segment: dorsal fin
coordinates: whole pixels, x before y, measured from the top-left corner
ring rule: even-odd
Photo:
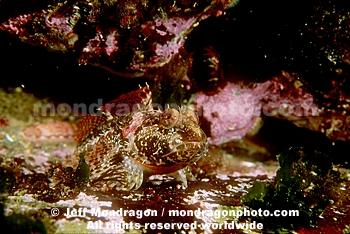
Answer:
[[[107,117],[109,119],[118,117],[136,110],[147,110],[151,109],[152,105],[152,94],[150,89],[147,83],[145,87],[140,87],[138,90],[130,92],[126,94],[123,94],[118,98],[111,101],[100,107],[99,110],[103,112]]]
[[[93,130],[100,125],[106,122],[107,121],[106,117],[99,115],[88,114],[78,123],[75,134],[75,141],[78,143],[80,143],[84,136],[91,132]]]

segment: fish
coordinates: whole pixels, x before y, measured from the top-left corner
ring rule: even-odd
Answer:
[[[90,170],[89,180],[95,187],[110,190],[123,190],[127,191],[139,189],[146,179],[155,174],[174,174],[181,181],[184,188],[188,187],[187,178],[195,180],[188,166],[195,163],[208,153],[208,140],[204,132],[200,127],[199,119],[195,112],[186,107],[172,108],[168,107],[163,110],[159,108],[155,110],[152,106],[152,96],[148,85],[138,90],[125,94],[100,108],[104,114],[105,120],[99,125],[93,124],[92,128],[79,126],[77,131],[81,128],[86,133],[81,139],[72,156],[64,162],[64,167],[72,167],[75,171],[79,166],[79,161],[87,164]],[[85,122],[96,122],[91,120],[92,116],[89,116],[90,120]]]

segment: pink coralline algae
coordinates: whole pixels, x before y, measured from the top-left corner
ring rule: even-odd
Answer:
[[[333,89],[328,93],[324,94],[323,108],[323,112],[321,116],[322,120],[318,127],[319,127],[319,131],[323,132],[326,136],[333,140],[350,141],[350,115],[349,117],[350,109],[350,97],[345,92],[344,84],[346,80],[338,82],[334,81],[332,83]]]
[[[318,116],[321,111],[316,104],[313,96],[302,88],[302,82],[293,78],[287,73],[283,71],[283,76],[277,77],[263,83],[255,84],[251,87],[242,87],[237,84],[228,83],[222,90],[215,94],[209,94],[201,92],[194,95],[192,101],[195,109],[203,119],[204,124],[203,128],[210,137],[210,143],[216,145],[232,140],[238,140],[245,136],[249,131],[255,127],[258,122],[261,115],[264,114],[270,116],[286,118],[290,120],[289,117]]]
[[[29,127],[22,132],[21,131],[20,136],[27,140],[37,142],[37,141],[52,142],[59,142],[63,141],[72,142],[74,141],[75,134],[75,130],[76,126],[75,125],[68,122],[62,121],[55,121],[57,122],[40,123]]]
[[[188,2],[180,0],[170,1],[165,0],[157,1],[140,1],[136,0],[124,1],[103,1],[79,0],[71,2],[56,3],[41,12],[26,14],[11,18],[0,26],[0,28],[18,36],[22,41],[37,46],[43,46],[52,51],[69,52],[76,57],[80,64],[90,64],[99,66],[124,77],[132,77],[145,76],[153,79],[163,74],[170,75],[168,69],[178,66],[182,66],[187,56],[184,46],[187,36],[199,22],[211,16],[219,16],[227,9],[237,4],[238,0],[220,0],[208,1],[196,0]],[[182,78],[183,74],[173,73],[173,75]],[[171,65],[167,68],[167,64]]]
[[[197,20],[194,16],[187,19],[181,18],[172,18],[165,20],[159,17],[157,17],[155,21],[155,28],[153,25],[152,28],[156,30],[157,34],[162,37],[172,38],[168,43],[164,44],[157,44],[155,51],[156,54],[153,56],[148,64],[139,64],[142,66],[134,66],[135,68],[138,67],[141,69],[146,69],[144,68],[150,67],[155,68],[153,67],[161,66],[169,62],[175,55],[179,53],[179,51],[183,46],[185,42],[185,37],[189,32],[189,31]]]
[[[256,86],[255,90],[257,93],[264,92],[264,94],[262,98],[264,114],[277,117],[285,117],[294,116],[298,117],[309,116],[316,116],[320,114],[320,110],[315,101],[313,95],[306,91],[305,87],[307,86],[307,83],[295,74],[290,75],[289,73],[283,71],[282,76],[276,77],[275,76],[272,80]]]
[[[261,96],[256,95],[249,89],[247,89],[235,84],[229,83],[221,92],[215,95],[211,96],[201,93],[195,95],[194,101],[195,105],[198,109],[202,108],[204,118],[210,125],[210,144],[219,144],[234,139],[239,139],[246,134],[252,127],[259,116],[261,111]],[[198,110],[200,114],[202,110]]]

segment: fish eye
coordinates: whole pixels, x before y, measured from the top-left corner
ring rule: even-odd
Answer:
[[[180,114],[177,110],[173,108],[170,108],[165,110],[161,117],[159,124],[167,128],[170,128],[174,126],[178,122],[180,118]]]

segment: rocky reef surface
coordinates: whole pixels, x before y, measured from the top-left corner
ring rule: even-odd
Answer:
[[[210,146],[209,153],[192,167],[196,180],[188,182],[188,189],[183,189],[180,183],[170,176],[162,175],[155,175],[137,191],[106,191],[96,190],[85,180],[81,180],[78,173],[61,166],[63,159],[72,155],[75,147],[74,138],[64,137],[65,133],[73,131],[78,117],[60,116],[35,116],[35,105],[45,103],[49,100],[39,99],[18,88],[1,92],[4,102],[11,106],[13,102],[20,103],[23,111],[16,110],[4,104],[2,108],[7,120],[1,127],[1,139],[0,143],[2,208],[1,223],[14,233],[142,233],[167,232],[166,227],[175,231],[193,233],[257,233],[270,230],[284,231],[293,230],[305,233],[327,232],[331,230],[347,232],[349,216],[349,193],[348,170],[335,167],[331,158],[312,150],[290,149],[279,157],[279,164],[262,149],[244,139],[239,142],[217,146]],[[240,215],[244,212],[262,209],[271,212],[282,208],[286,210],[300,210],[300,217],[256,217]],[[291,199],[283,199],[286,189]],[[259,162],[263,154],[266,158]],[[186,223],[193,226],[180,226]],[[201,211],[205,213],[188,213]],[[31,137],[34,131],[36,138]],[[299,195],[300,187],[303,192]],[[27,113],[27,117],[20,113]]]
[[[330,2],[326,1],[273,1],[267,2],[251,0],[233,1],[79,1],[47,2],[25,3],[5,0],[0,3],[1,39],[5,60],[1,64],[4,74],[1,78],[0,102],[0,189],[1,195],[0,224],[11,233],[167,233],[171,232],[182,233],[350,233],[349,157],[350,127],[349,114],[350,108],[349,79],[350,69],[348,44],[350,19],[345,1]],[[79,121],[84,114],[98,113],[97,109],[109,101],[146,83],[150,84],[154,102],[159,108],[168,105],[183,105],[194,109],[199,115],[200,125],[207,135],[210,144],[208,154],[190,168],[197,180],[189,181],[186,190],[172,175],[154,175],[136,191],[98,190],[90,183],[86,165],[82,159],[77,170],[63,167],[62,162],[73,154],[76,147],[75,139]],[[282,218],[266,214],[280,209],[299,212],[299,217],[291,213]],[[261,217],[253,212],[265,212]],[[81,109],[82,102],[88,109]]]

